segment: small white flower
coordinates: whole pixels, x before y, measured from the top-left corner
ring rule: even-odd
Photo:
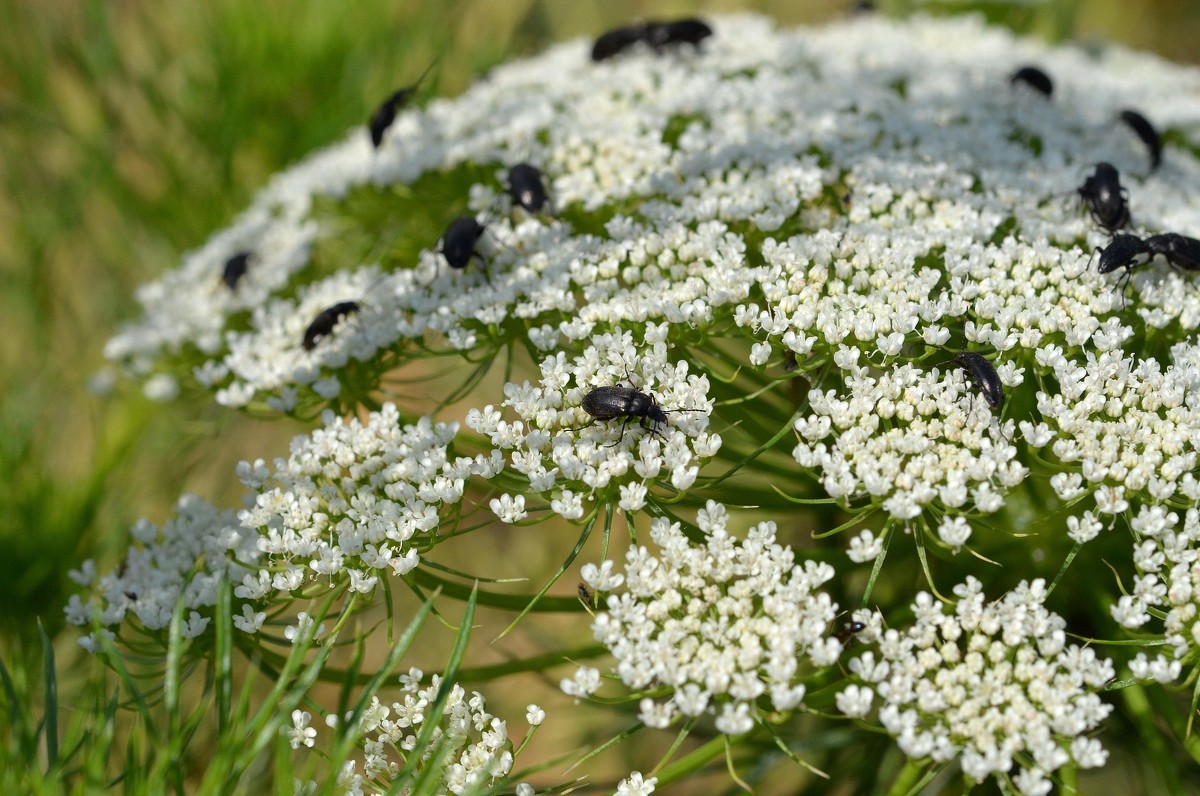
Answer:
[[[858,564],[865,563],[875,560],[883,550],[883,538],[874,536],[871,531],[864,529],[858,535],[851,539],[847,556],[853,562]]]
[[[650,796],[654,791],[658,780],[655,776],[645,779],[640,772],[632,772],[629,776],[618,783],[614,796]]]
[[[78,643],[80,646],[89,652],[95,654],[103,647],[102,639],[106,642],[111,643],[115,641],[116,636],[112,631],[105,629],[101,629],[95,633],[83,635],[79,638]]]
[[[963,516],[945,517],[938,527],[938,537],[956,553],[961,549],[971,536],[971,527]]]
[[[255,612],[249,604],[242,605],[242,613],[233,617],[232,621],[236,628],[250,634],[255,633],[262,628],[266,618],[266,612]]]
[[[246,486],[252,489],[258,489],[262,487],[271,472],[264,460],[260,458],[251,463],[246,461],[240,461],[236,466],[235,472],[239,480]]]
[[[835,695],[835,704],[842,713],[853,718],[864,718],[870,711],[873,703],[874,693],[870,687],[862,687],[851,684]]]
[[[718,731],[730,735],[739,735],[750,731],[754,726],[755,720],[751,712],[751,705],[745,703],[723,704],[720,714],[715,721],[715,726]]]
[[[307,643],[310,639],[314,641],[320,638],[326,626],[322,623],[313,630],[314,620],[305,612],[300,612],[297,616],[295,625],[290,625],[284,629],[284,637],[292,643]]]
[[[619,487],[620,500],[618,504],[621,509],[628,512],[633,513],[640,511],[645,507],[648,490],[644,483],[634,482],[635,483],[623,484]]]
[[[614,572],[615,564],[612,560],[605,560],[598,565],[588,562],[581,569],[581,579],[596,592],[610,592],[621,586],[626,577],[621,573]]]
[[[580,667],[576,672],[573,678],[565,678],[560,683],[561,690],[567,695],[580,699],[590,696],[598,690],[601,684],[600,672],[596,669],[591,667]]]
[[[1081,495],[1086,491],[1083,485],[1083,478],[1081,474],[1075,473],[1060,472],[1050,477],[1050,484],[1058,496],[1064,501],[1070,501]]]
[[[290,746],[293,750],[299,749],[301,745],[311,748],[315,745],[315,740],[317,733],[316,728],[309,726],[312,714],[297,709],[292,711],[291,716],[293,725],[289,733]]]
[[[671,726],[677,714],[674,706],[670,701],[659,703],[649,698],[643,698],[639,703],[638,719],[647,727],[653,729],[665,729]]]
[[[1067,518],[1068,536],[1072,541],[1081,544],[1087,543],[1096,537],[1103,528],[1102,524],[1093,516],[1091,511],[1085,511],[1081,517],[1071,516]]]
[[[551,507],[553,511],[566,519],[571,520],[579,519],[583,516],[582,499],[582,495],[573,493],[571,490],[564,490],[560,496],[551,501]]]
[[[523,495],[513,496],[505,493],[499,498],[490,500],[489,506],[493,513],[503,522],[507,524],[514,524],[526,518],[525,499]]]
[[[1120,486],[1115,487],[1103,486],[1094,491],[1098,511],[1107,514],[1121,514],[1129,510],[1129,504],[1124,497],[1124,488]]]
[[[183,638],[193,638],[202,634],[207,627],[210,621],[210,617],[202,616],[198,611],[190,611],[187,619],[182,623],[181,634]]]
[[[532,727],[536,727],[541,725],[545,718],[545,711],[535,704],[529,704],[526,709],[526,722]]]

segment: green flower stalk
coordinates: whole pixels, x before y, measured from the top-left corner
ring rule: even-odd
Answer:
[[[640,40],[598,63],[581,40],[499,68],[461,96],[404,108],[381,130],[360,129],[275,178],[239,219],[138,296],[146,313],[110,341],[107,354],[155,395],[210,394],[222,406],[322,420],[283,457],[238,468],[248,493],[237,516],[187,500],[159,532],[140,525],[125,568],[101,577],[68,610],[70,620],[123,640],[131,622],[152,638],[184,600],[188,635],[203,634],[221,578],[233,580],[235,624],[247,640],[286,618],[294,600],[338,598],[343,621],[390,587],[454,583],[439,548],[444,540],[490,524],[526,534],[577,524],[581,539],[560,571],[523,573],[546,588],[524,601],[480,593],[522,621],[534,610],[594,611],[591,633],[614,660],[584,663],[561,682],[581,711],[624,710],[647,732],[668,727],[723,742],[621,780],[618,793],[647,793],[715,764],[835,763],[837,754],[797,741],[832,725],[860,759],[893,743],[910,761],[904,770],[844,774],[877,791],[946,773],[1036,795],[1105,763],[1111,688],[1196,687],[1200,650],[1200,480],[1200,284],[1188,249],[1200,235],[1200,73],[1113,48],[1095,52],[1018,40],[975,19],[855,19],[817,30],[780,31],[760,16],[726,16],[700,44],[653,46]],[[367,764],[342,769],[346,793],[400,772],[380,744],[437,755],[392,726],[383,699],[361,721]],[[480,774],[445,768],[453,792],[517,789],[510,744],[479,700]],[[431,413],[414,409],[401,389],[442,367],[462,377]],[[579,603],[545,595],[602,528],[600,556],[582,559]],[[1164,133],[1159,167],[1120,112],[1135,106]],[[1144,245],[1119,263],[1112,232],[1143,239],[1178,232],[1180,249]],[[508,176],[516,165],[522,186],[540,176],[548,199],[535,213]],[[1181,740],[1195,710],[1156,696]],[[1054,79],[1051,94],[1009,77],[1031,63]],[[1108,163],[1120,184],[1101,200],[1090,175]],[[321,743],[299,711],[292,746]],[[630,543],[623,570],[609,554],[625,527]]]

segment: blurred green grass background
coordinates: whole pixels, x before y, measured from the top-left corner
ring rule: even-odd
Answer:
[[[534,52],[551,41],[591,35],[635,19],[746,10],[761,11],[787,24],[817,23],[845,15],[853,3],[832,0],[735,2],[671,0],[432,0],[289,3],[282,0],[158,3],[0,0],[0,235],[0,493],[7,498],[0,515],[0,652],[7,660],[28,655],[38,616],[54,634],[70,587],[65,571],[87,556],[114,560],[137,516],[161,520],[184,489],[228,506],[242,492],[232,473],[237,460],[281,454],[298,427],[286,422],[259,423],[187,398],[167,407],[152,405],[126,383],[105,399],[87,392],[88,379],[103,365],[101,347],[118,323],[135,315],[134,289],[177,264],[181,255],[229,222],[273,173],[363,122],[380,99],[438,58],[436,93],[456,95],[478,74],[515,54]],[[1050,39],[1103,39],[1150,50],[1177,61],[1200,62],[1200,4],[1193,0],[932,3],[878,2],[882,13],[982,11],[995,21]],[[506,552],[517,559],[545,554],[518,548],[540,544],[528,536]],[[74,632],[63,637],[63,650],[74,648]]]

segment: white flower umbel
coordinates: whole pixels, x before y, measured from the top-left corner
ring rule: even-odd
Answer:
[[[791,548],[776,542],[774,522],[763,522],[749,529],[740,542],[726,531],[728,516],[724,506],[710,501],[696,520],[705,537],[702,544],[692,544],[678,525],[660,517],[651,524],[651,537],[657,550],[637,546],[627,553],[624,592],[608,593],[593,625],[594,636],[616,657],[615,673],[631,691],[670,691],[664,699],[643,698],[640,716],[649,727],[667,727],[679,716],[714,715],[717,731],[737,735],[751,730],[763,710],[792,711],[800,707],[806,691],[805,676],[835,663],[843,647],[828,631],[838,609],[827,594],[816,590],[836,574],[830,565],[809,560],[798,564]],[[582,697],[577,681],[564,682],[564,690]]]
[[[955,510],[968,506],[987,514],[1003,506],[1002,493],[1022,482],[1029,469],[1017,461],[1017,449],[1008,439],[1013,425],[1010,420],[1002,427],[959,372],[940,373],[938,369],[926,370],[904,364],[890,372],[876,376],[852,376],[847,379],[848,395],[842,396],[836,390],[809,392],[811,414],[795,421],[799,441],[793,453],[798,463],[823,474],[823,484],[829,495],[848,500],[868,499],[883,507],[894,519],[911,520],[932,502]],[[956,547],[966,539],[960,534],[946,542]]]
[[[979,783],[990,776],[1013,778],[1021,792],[1042,792],[1033,783],[1064,766],[1094,767],[1103,765],[1107,754],[1088,736],[1112,710],[1096,694],[1114,675],[1113,666],[1089,648],[1066,644],[1065,621],[1044,608],[1044,581],[1022,582],[997,602],[985,603],[981,584],[971,577],[953,590],[959,600],[952,610],[922,591],[912,607],[915,621],[909,628],[884,630],[876,652],[868,652],[850,661],[851,672],[874,689],[880,703],[878,719],[909,757],[944,763],[957,761],[968,778]],[[863,687],[852,685],[838,697],[838,705],[851,715],[861,715],[867,699]]]
[[[542,360],[540,384],[506,384],[504,405],[517,413],[518,421],[506,421],[502,412],[491,405],[468,413],[466,423],[509,457],[509,469],[528,480],[527,491],[551,497],[551,510],[569,519],[579,519],[584,513],[583,501],[619,491],[621,507],[636,511],[645,504],[649,485],[662,481],[674,490],[686,490],[695,479],[702,463],[720,450],[721,436],[706,431],[712,403],[707,396],[707,377],[690,374],[688,362],[669,363],[665,325],[649,324],[639,345],[629,330],[595,335],[580,356],[571,359],[560,353]],[[653,406],[667,414],[663,423],[644,414],[625,413],[603,420],[593,418],[582,407],[587,396],[597,388],[623,387],[644,395],[643,411]],[[492,510],[505,522],[524,517],[522,496],[504,495],[492,502]],[[625,409],[630,398],[625,392],[618,397],[616,408]]]
[[[702,58],[624,58],[593,64],[582,40],[560,45],[537,57],[499,67],[457,99],[404,109],[376,152],[362,129],[276,178],[241,219],[140,296],[147,315],[110,342],[109,355],[144,376],[191,344],[223,373],[246,358],[223,335],[252,309],[273,329],[290,313],[292,332],[303,331],[315,308],[292,301],[319,231],[312,219],[313,195],[340,197],[352,186],[405,184],[470,163],[495,165],[497,178],[463,193],[475,211],[495,210],[505,164],[526,160],[542,168],[557,208],[579,208],[575,221],[490,214],[483,241],[491,279],[448,268],[436,251],[437,229],[415,259],[387,264],[399,282],[379,295],[378,314],[392,314],[396,328],[373,342],[431,334],[468,348],[514,322],[536,330],[540,346],[553,347],[555,328],[572,340],[592,324],[651,319],[708,325],[740,302],[739,322],[760,338],[747,361],[762,366],[773,349],[820,357],[851,349],[878,364],[907,356],[912,341],[946,345],[951,327],[973,320],[972,342],[1002,352],[1059,339],[1076,346],[1098,333],[1101,342],[1123,338],[1122,322],[1102,329],[1122,303],[1094,270],[1074,281],[1066,276],[1084,263],[1076,241],[1088,235],[1088,222],[1062,199],[1097,159],[1116,164],[1137,200],[1136,218],[1150,229],[1196,230],[1200,216],[1186,193],[1200,172],[1192,155],[1172,147],[1151,191],[1143,190],[1144,154],[1135,138],[1111,120],[1116,109],[1133,103],[1157,120],[1195,118],[1194,74],[1149,61],[1132,70],[1125,54],[1045,50],[969,19],[857,20],[816,30],[776,31],[761,17],[718,17]],[[1134,274],[1130,310],[1157,327],[1200,325],[1200,298],[1189,276],[1149,266]],[[1008,88],[1006,77],[1021,59],[1035,59],[1056,77],[1054,103]],[[222,384],[228,399],[278,389],[281,373],[261,381],[247,374],[243,382]],[[220,279],[224,261],[242,250],[254,253],[244,279],[231,291]],[[744,303],[758,291],[767,308]],[[277,351],[268,339],[244,340]],[[278,342],[298,346],[294,333]]]
[[[102,595],[68,607],[72,622],[99,613],[106,628],[132,609],[161,628],[178,593],[187,596],[186,633],[203,632],[211,582],[183,589],[183,572],[209,574],[238,560],[237,627],[256,633],[275,612],[266,603],[342,579],[360,594],[415,566],[473,477],[504,476],[480,501],[503,523],[525,524],[550,513],[585,523],[600,507],[655,517],[723,495],[786,520],[813,518],[815,548],[837,543],[888,600],[883,615],[906,617],[911,572],[962,582],[968,573],[1063,572],[1062,589],[1083,584],[1081,614],[1107,611],[1155,649],[1114,648],[1136,677],[1169,682],[1200,657],[1196,506],[1200,505],[1200,274],[1156,258],[1099,275],[1093,251],[1111,240],[1079,206],[1078,190],[1099,161],[1117,167],[1139,238],[1170,231],[1200,239],[1200,72],[1112,48],[1051,47],[984,26],[980,18],[856,18],[818,29],[781,31],[759,16],[725,16],[700,47],[653,53],[643,46],[596,64],[581,39],[499,68],[455,99],[435,99],[403,109],[376,150],[362,129],[275,178],[241,219],[140,295],[145,314],[110,342],[108,354],[161,400],[203,386],[223,405],[306,414],[326,403],[353,414],[418,358],[443,357],[486,390],[491,363],[537,364],[537,376],[504,375],[503,395],[455,407],[474,434],[424,420],[403,427],[391,406],[365,422],[336,420],[296,443],[289,459],[240,468],[256,499],[238,528],[209,507],[177,520],[195,539],[161,539],[167,556],[136,579],[79,572]],[[587,584],[608,597],[595,622],[648,726],[704,715],[729,734],[745,733],[766,711],[798,708],[809,671],[831,666],[842,646],[828,636],[833,604],[816,589],[833,574],[826,564],[797,564],[764,523],[735,543],[716,504],[701,513],[702,540],[655,518],[653,547],[634,549],[623,571],[607,562],[583,571]],[[1043,608],[1040,580],[984,607],[979,584],[968,579],[954,614],[922,596],[913,628],[887,632],[835,703],[860,722],[877,714],[910,756],[958,762],[970,778],[1009,777],[1004,786],[1039,794],[1062,765],[1099,766],[1105,754],[1087,735],[1108,711],[1094,696],[1110,667],[1064,641],[1062,622]],[[503,189],[507,167],[524,160],[541,170],[552,201],[539,215],[513,208]],[[437,245],[442,229],[463,212],[486,224],[470,262],[452,268]],[[1163,167],[1149,175],[1145,147],[1117,115],[1136,107],[1164,133]],[[1022,64],[1036,64],[1055,79],[1052,99],[1009,83]],[[600,671],[582,668],[563,688],[581,701],[601,687]],[[348,310],[307,347],[304,333],[324,310],[349,301]],[[250,255],[235,287],[222,283],[222,268],[241,251]],[[1099,559],[1134,577],[1116,584],[1085,568]],[[582,409],[593,390],[618,387],[597,408],[604,420]]]
[[[1144,359],[1116,350],[1068,358],[1060,352],[1047,357],[1056,389],[1037,393],[1040,415],[1051,430],[1058,432],[1048,448],[1055,458],[1080,473],[1081,481],[1060,481],[1056,488],[1064,499],[1078,495],[1088,484],[1096,498],[1096,512],[1103,514],[1122,514],[1130,507],[1129,500],[1137,497],[1150,504],[1188,497],[1185,487],[1198,468],[1197,446],[1200,439],[1200,403],[1196,391],[1200,384],[1200,345],[1193,341],[1175,345],[1171,351],[1172,364],[1164,368],[1155,359]]]
[[[173,515],[159,527],[143,519],[132,528],[134,543],[117,569],[90,582],[91,595],[85,600],[74,594],[65,609],[67,621],[81,627],[95,619],[102,625],[112,627],[135,619],[147,630],[160,630],[168,626],[181,594],[184,600],[184,637],[198,636],[207,626],[212,608],[216,603],[221,579],[227,577],[236,582],[245,576],[261,555],[256,547],[256,535],[241,526],[234,511],[222,511],[196,496],[185,495],[177,504]],[[262,626],[251,611],[248,625]],[[83,642],[91,649],[95,646],[89,635]],[[85,563],[85,571],[94,571],[94,564]]]
[[[487,712],[485,700],[478,692],[467,693],[457,682],[448,690],[440,719],[432,734],[429,745],[415,752],[418,735],[424,730],[442,684],[436,673],[427,686],[421,686],[423,674],[419,669],[412,669],[400,679],[402,690],[400,698],[389,705],[373,697],[358,726],[364,753],[362,771],[364,792],[375,794],[390,793],[391,782],[412,754],[421,755],[414,765],[419,772],[429,765],[428,752],[437,750],[434,760],[442,761],[443,769],[433,774],[425,773],[431,783],[440,783],[439,791],[456,794],[477,793],[507,776],[512,768],[514,757],[505,722]]]
[[[1200,655],[1200,509],[1188,508],[1181,524],[1179,514],[1160,506],[1143,508],[1130,524],[1143,540],[1134,549],[1134,563],[1139,574],[1133,582],[1131,593],[1122,596],[1112,609],[1113,618],[1130,629],[1142,628],[1150,623],[1152,609],[1160,618],[1165,611],[1164,629],[1167,653],[1159,652],[1150,660],[1143,659],[1135,665],[1135,676],[1168,682],[1179,677],[1183,663],[1195,661]]]
[[[500,454],[454,457],[450,452],[457,429],[457,423],[435,423],[425,417],[412,424],[401,424],[396,405],[386,404],[365,421],[339,419],[328,412],[325,427],[294,440],[289,458],[276,460],[273,472],[265,478],[244,466],[250,484],[261,483],[253,507],[238,515],[244,527],[256,529],[262,568],[245,576],[236,591],[239,597],[258,600],[270,592],[292,593],[309,581],[334,578],[346,580],[351,591],[370,595],[382,575],[402,575],[417,565],[421,550],[433,545],[440,526],[442,508],[460,503],[469,477],[491,478],[504,467]]]
[[[1151,444],[1142,466],[1110,467],[1109,454],[1084,449],[1071,423],[1096,406],[1039,388],[1066,378],[1073,394],[1102,395],[1080,381],[1080,369],[1096,380],[1142,325],[1186,335],[1200,328],[1200,280],[1156,262],[1135,268],[1127,301],[1111,289],[1114,278],[1087,267],[1092,248],[1105,242],[1072,195],[1100,159],[1118,167],[1142,235],[1168,230],[1200,235],[1200,207],[1189,188],[1200,181],[1200,162],[1189,149],[1167,144],[1164,167],[1147,180],[1143,145],[1114,117],[1131,104],[1163,123],[1200,117],[1196,73],[1114,50],[1096,54],[1023,42],[972,19],[857,19],[815,30],[779,31],[761,17],[717,17],[700,57],[621,56],[597,65],[581,40],[496,69],[460,97],[403,109],[376,151],[362,129],[276,178],[239,222],[143,294],[146,316],[112,341],[109,354],[142,379],[163,371],[207,385],[224,404],[296,411],[326,401],[353,403],[364,372],[376,377],[414,354],[466,352],[485,361],[517,341],[576,362],[603,336],[644,324],[666,324],[668,345],[699,334],[698,350],[723,336],[748,372],[766,373],[782,359],[817,382],[798,424],[797,458],[836,497],[882,505],[893,519],[909,520],[930,506],[963,515],[994,512],[1022,481],[1029,462],[1013,461],[1021,445],[1051,449],[1096,487],[1122,480],[1162,500],[1195,448],[1161,456],[1164,475],[1146,475],[1160,460]],[[376,240],[383,233],[337,202],[351,187],[389,202],[430,202],[405,186],[434,177],[450,186],[461,178],[461,198],[487,225],[476,247],[483,261],[451,269],[438,249],[438,235],[463,206],[448,202],[443,219],[396,255],[377,245],[332,274],[308,272],[311,245],[350,228]],[[1170,414],[1167,438],[1189,440],[1196,412],[1171,405],[1134,407],[1128,393],[1105,397],[1106,426],[1129,422],[1135,432]],[[513,214],[503,189],[505,168],[521,160],[538,165],[552,197],[555,213]],[[950,360],[962,348],[982,353],[995,367],[1009,397],[995,412]],[[1036,61],[1056,79],[1053,103],[1007,84],[1015,63]],[[301,345],[305,328],[328,306],[351,299],[361,306],[308,352]],[[224,261],[241,250],[254,253],[243,281],[232,291],[219,280]],[[622,379],[609,360],[574,384],[580,390]],[[538,493],[555,479],[542,451],[527,451]],[[591,489],[568,487],[571,497],[555,493],[562,514],[577,515]],[[1135,377],[1154,361],[1149,354],[1127,354],[1122,378]],[[693,467],[678,465],[668,475],[677,490],[692,482]],[[647,390],[663,378],[625,360]],[[316,222],[314,195],[336,220],[325,229]],[[1169,391],[1189,379],[1169,367],[1160,379]],[[559,432],[522,416],[535,435]],[[502,517],[519,522],[522,511],[501,503]],[[640,507],[640,495],[623,494],[624,506]]]
[[[327,411],[324,427],[293,440],[290,457],[275,460],[273,470],[263,462],[243,462],[236,468],[244,483],[254,490],[251,509],[223,512],[196,498],[186,495],[177,505],[175,515],[160,528],[143,520],[132,530],[136,542],[118,570],[96,580],[93,563],[81,568],[79,578],[88,580],[92,594],[85,600],[73,594],[65,610],[69,623],[83,626],[95,618],[104,626],[115,626],[132,614],[146,629],[157,630],[168,625],[181,592],[187,609],[199,609],[185,615],[184,637],[201,634],[216,603],[218,583],[226,575],[235,583],[234,596],[244,601],[233,620],[238,629],[252,634],[262,630],[267,614],[253,608],[274,597],[289,599],[314,580],[345,583],[351,592],[369,596],[384,576],[406,574],[419,563],[421,551],[435,544],[443,508],[460,504],[470,477],[492,478],[504,467],[500,453],[453,457],[451,451],[458,426],[422,418],[412,424],[401,424],[396,405],[386,404],[365,421],[340,419]],[[287,629],[289,640],[297,634],[295,627]],[[83,643],[95,647],[90,636]]]

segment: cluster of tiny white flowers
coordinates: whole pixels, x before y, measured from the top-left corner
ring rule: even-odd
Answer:
[[[273,592],[292,593],[311,580],[334,577],[348,579],[351,592],[371,594],[383,573],[405,574],[417,565],[421,548],[432,544],[441,524],[440,507],[460,504],[469,477],[491,478],[504,467],[500,455],[452,458],[449,450],[459,427],[454,423],[434,423],[425,416],[414,424],[401,424],[398,409],[389,402],[365,421],[340,419],[327,412],[325,427],[295,439],[288,460],[277,459],[272,473],[261,463],[240,468],[246,484],[257,490],[253,507],[242,511],[238,518],[246,528],[256,529],[261,566],[241,579],[235,596],[256,601]]]
[[[292,596],[307,583],[323,578],[344,580],[352,593],[370,595],[383,574],[403,575],[419,564],[421,550],[435,544],[443,507],[460,505],[469,477],[492,478],[504,468],[501,454],[452,457],[450,452],[459,424],[434,422],[427,417],[402,426],[398,409],[389,402],[363,422],[326,413],[324,427],[294,438],[289,458],[275,460],[273,469],[262,461],[239,463],[237,474],[252,491],[253,506],[241,511],[221,511],[194,496],[184,496],[161,529],[144,519],[132,528],[135,544],[117,569],[97,579],[94,562],[88,561],[74,574],[76,582],[93,592],[87,600],[72,594],[65,611],[68,622],[80,626],[96,620],[104,627],[117,626],[132,613],[146,629],[157,630],[168,625],[181,593],[185,601],[184,637],[197,636],[206,629],[220,579],[228,577],[237,584],[233,594],[244,603],[233,624],[244,632],[255,633],[262,629],[267,615],[253,606],[273,595]],[[297,625],[284,629],[289,641],[300,637],[310,619],[301,612]],[[89,634],[80,643],[94,651],[97,641]]]
[[[1123,514],[1129,507],[1129,501],[1136,497],[1152,505],[1184,498],[1191,505],[1200,500],[1200,482],[1196,478],[1200,440],[1200,347],[1193,343],[1176,345],[1171,351],[1175,362],[1165,369],[1154,359],[1142,359],[1112,350],[1078,359],[1066,357],[1060,348],[1038,349],[1038,360],[1046,363],[1057,389],[1038,392],[1037,399],[1044,426],[1051,431],[1038,442],[1053,438],[1047,447],[1057,460],[1072,469],[1055,477],[1051,484],[1065,501],[1093,491],[1097,514]]]
[[[679,716],[716,715],[715,727],[721,732],[738,735],[753,729],[764,703],[781,712],[799,709],[806,693],[805,674],[836,663],[843,645],[828,631],[838,609],[826,593],[816,590],[836,574],[830,565],[809,560],[797,564],[792,549],[775,541],[775,523],[764,522],[750,528],[741,542],[726,532],[728,516],[725,506],[711,501],[698,513],[697,524],[705,537],[702,545],[691,542],[678,524],[661,517],[653,521],[650,535],[658,551],[638,546],[628,551],[623,576],[603,565],[584,571],[585,581],[599,593],[609,592],[593,624],[594,635],[616,658],[615,674],[634,692],[668,688],[671,694],[659,702],[649,696],[642,700],[640,718],[648,727],[667,727]],[[593,668],[562,684],[568,695],[585,696],[599,680]],[[623,582],[625,592],[610,592]]]
[[[989,511],[1020,478],[1008,421],[991,423],[963,395],[959,374],[928,384],[904,360],[969,345],[993,359],[1007,388],[1059,377],[1056,350],[1089,345],[1111,355],[1133,335],[1133,312],[1155,328],[1200,326],[1200,293],[1194,279],[1154,264],[1134,273],[1128,314],[1109,277],[1090,270],[1077,241],[1104,242],[1070,198],[1087,168],[1102,158],[1121,168],[1137,220],[1147,228],[1200,232],[1200,213],[1186,193],[1200,178],[1200,162],[1183,150],[1169,149],[1170,168],[1143,179],[1145,152],[1112,114],[1130,103],[1165,121],[1200,112],[1177,88],[1196,78],[1167,64],[1121,62],[1120,73],[1097,85],[1105,59],[1020,41],[971,19],[895,21],[864,18],[815,30],[777,31],[758,16],[719,17],[701,57],[626,57],[595,65],[579,40],[500,68],[461,97],[403,110],[375,151],[362,130],[276,178],[242,219],[142,295],[147,317],[114,339],[109,354],[146,379],[188,344],[207,357],[191,374],[230,406],[262,400],[283,412],[340,396],[339,371],[351,360],[376,361],[407,339],[463,351],[525,334],[538,350],[580,352],[615,326],[651,321],[717,329],[726,317],[749,339],[748,363],[764,368],[775,351],[788,352],[806,372],[821,368],[823,401],[800,420],[797,459],[814,467],[831,495],[880,501],[894,518],[909,519],[932,501],[953,512]],[[496,178],[469,189],[470,206],[488,217],[484,248],[488,274],[447,268],[433,240],[409,263],[378,263],[299,285],[316,231],[312,195],[342,196],[350,186],[404,183],[466,163],[495,164]],[[568,217],[512,215],[502,189],[504,166],[522,159],[543,169],[556,210],[581,209]],[[1021,425],[1038,445],[1071,443],[1074,435],[1049,399]],[[1035,60],[1055,76],[1053,102],[1007,86],[1007,76],[1022,59]],[[325,307],[351,299],[361,307],[309,352],[302,349],[303,332]],[[235,292],[218,283],[218,264],[241,249],[256,258]],[[873,398],[895,411],[886,433],[877,433]],[[511,522],[524,515],[511,496],[496,512]],[[578,513],[578,491],[558,503],[567,515]],[[599,214],[633,199],[636,213]],[[232,312],[249,313],[225,330]]]
[[[435,750],[443,754],[434,759],[446,760],[444,769],[432,778],[452,794],[473,793],[510,774],[514,758],[506,722],[487,712],[485,698],[477,692],[468,693],[456,682],[445,698],[443,712],[427,746],[417,752],[423,756],[417,764],[418,771],[429,762],[429,753]],[[401,770],[407,757],[416,749],[417,737],[427,725],[428,712],[437,699],[442,684],[439,675],[432,675],[429,685],[422,687],[423,672],[414,668],[401,677],[401,697],[388,705],[375,696],[359,722],[364,754],[360,774],[356,759],[345,763],[339,779],[355,783],[369,793],[391,793],[391,782]]]
[[[96,578],[95,563],[89,560],[73,576],[76,582],[92,592],[85,601],[77,594],[71,595],[65,610],[67,622],[81,627],[95,621],[107,629],[135,617],[145,629],[160,630],[168,625],[182,595],[186,612],[181,632],[186,639],[200,635],[207,628],[212,607],[216,604],[220,581],[226,577],[236,581],[242,578],[259,558],[255,534],[240,526],[236,511],[218,509],[198,497],[186,495],[179,500],[172,515],[161,527],[142,519],[130,530],[135,542],[129,549],[123,562],[113,571]],[[96,638],[90,633],[79,642],[93,653],[97,650]]]
[[[937,369],[927,371],[908,364],[877,376],[849,377],[849,396],[816,389],[809,392],[810,414],[795,421],[799,441],[793,453],[797,462],[822,474],[822,484],[829,495],[849,500],[865,496],[879,502],[891,517],[907,520],[918,516],[924,507],[935,500],[948,509],[961,509],[969,503],[982,513],[996,512],[1003,504],[1006,491],[1021,482],[1029,470],[1017,461],[1017,450],[1004,436],[1012,431],[1012,420],[1001,427],[984,401],[971,395],[972,389],[960,374],[942,376]]]
[[[492,405],[470,410],[465,422],[508,456],[510,472],[519,473],[528,481],[528,492],[552,496],[551,510],[569,519],[578,519],[585,514],[583,502],[600,493],[618,492],[620,507],[632,513],[644,507],[650,485],[661,479],[677,490],[687,490],[696,480],[701,464],[720,450],[721,436],[706,431],[711,402],[707,397],[708,378],[690,374],[686,360],[672,365],[667,358],[666,324],[648,324],[640,345],[629,330],[596,335],[581,355],[570,361],[562,352],[542,360],[540,383],[506,384],[504,406],[513,409],[520,419],[510,422]],[[668,415],[666,424],[628,415],[595,422],[580,405],[592,389],[620,385],[654,398]],[[503,495],[492,502],[492,509],[504,522],[517,522],[525,517],[525,496]]]
[[[1112,710],[1095,693],[1114,677],[1112,665],[1089,649],[1066,644],[1065,620],[1044,608],[1045,584],[1041,579],[1019,585],[997,602],[985,603],[981,584],[970,577],[953,590],[958,599],[953,612],[923,591],[912,606],[915,623],[905,630],[889,629],[882,633],[877,648],[851,660],[850,669],[865,685],[855,684],[838,697],[838,705],[850,715],[865,716],[876,694],[881,702],[877,717],[907,756],[945,763],[957,759],[965,774],[978,783],[990,776],[1009,776],[1015,766],[1021,770],[1011,778],[1021,794],[1046,794],[1052,786],[1048,775],[1067,764],[1085,768],[1102,766],[1108,756],[1099,743],[1088,736]]]
[[[216,400],[223,405],[238,407],[248,405],[259,393],[270,393],[269,406],[287,412],[297,409],[298,387],[309,387],[321,400],[329,401],[340,394],[339,372],[352,360],[367,361],[398,339],[393,298],[411,283],[411,275],[397,275],[384,279],[376,266],[352,272],[339,272],[326,279],[300,288],[298,299],[272,301],[254,309],[249,320],[249,330],[226,334],[227,353],[220,362],[209,360],[192,374],[203,384],[216,388]],[[356,302],[359,309],[342,317],[310,351],[302,347],[307,327],[326,309],[342,302]]]
[[[254,309],[269,299],[273,292],[285,286],[292,274],[306,266],[317,225],[306,217],[309,202],[297,203],[280,195],[277,186],[272,186],[229,228],[214,236],[200,249],[185,256],[180,267],[137,291],[146,316],[108,341],[104,355],[124,363],[135,373],[150,374],[157,358],[165,354],[179,355],[188,345],[210,356],[220,351],[229,315]],[[253,250],[246,272],[233,290],[222,283],[223,266],[230,257]],[[287,207],[286,212],[277,216],[270,206]]]
[[[1180,674],[1182,661],[1194,661],[1200,652],[1200,510],[1193,507],[1187,510],[1181,528],[1179,515],[1161,506],[1142,507],[1130,524],[1140,538],[1134,549],[1134,563],[1139,574],[1134,580],[1130,594],[1123,595],[1112,609],[1113,617],[1124,626],[1135,630],[1151,622],[1151,611],[1167,614],[1164,622],[1165,640],[1170,656],[1160,653],[1149,659],[1143,653],[1134,663],[1134,676],[1165,682],[1174,681]]]

